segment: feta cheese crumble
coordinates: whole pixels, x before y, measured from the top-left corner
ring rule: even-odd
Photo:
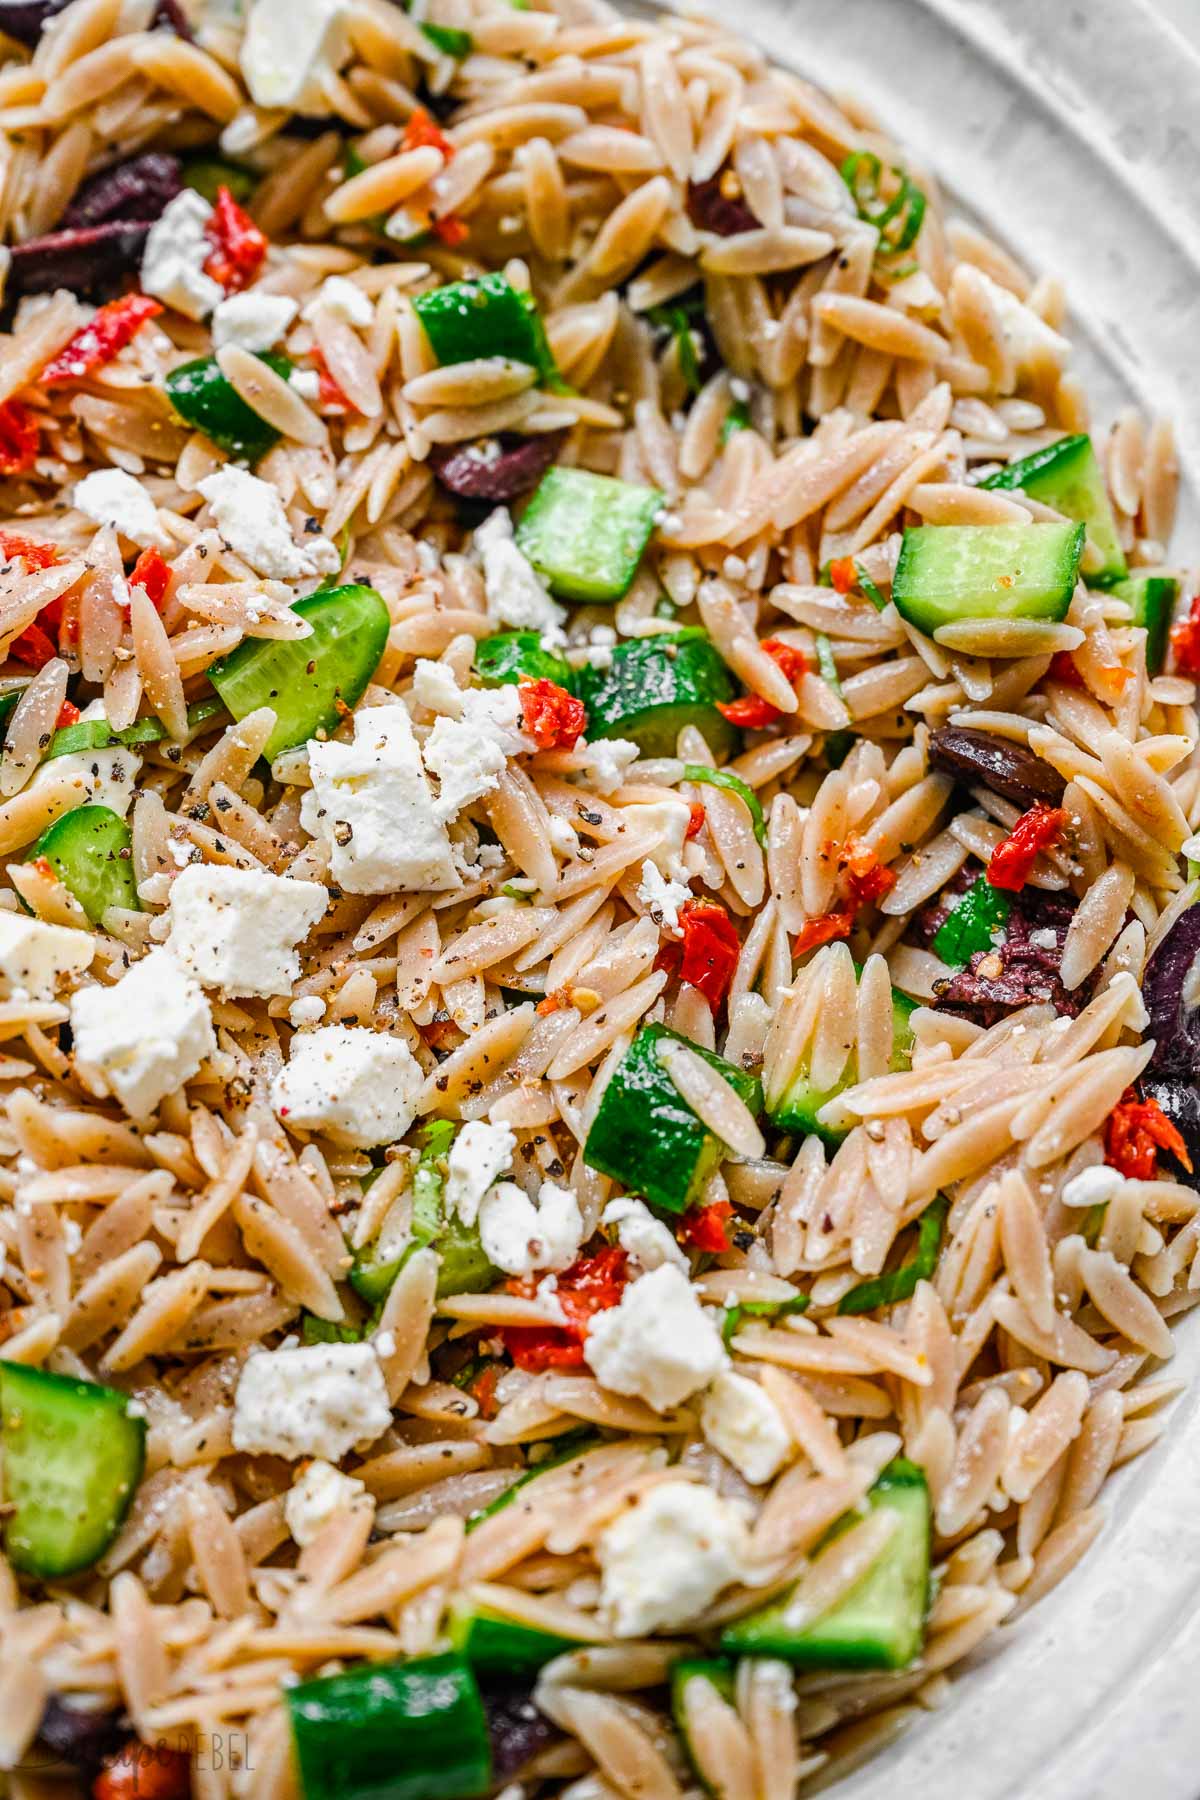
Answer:
[[[327,1010],[325,1001],[319,995],[300,996],[291,1003],[288,1010],[289,1021],[295,1029],[319,1023]]]
[[[602,1533],[596,1550],[602,1573],[600,1608],[616,1637],[639,1637],[684,1626],[704,1613],[722,1589],[741,1578],[748,1561],[747,1509],[740,1503],[723,1499],[708,1487],[674,1479],[651,1489]]]
[[[75,1054],[82,1063],[92,1065],[132,1119],[148,1118],[167,1094],[178,1091],[216,1049],[210,1005],[200,986],[166,948],[157,947],[139,961],[112,987],[91,986],[76,992],[70,1005]]]
[[[402,1038],[366,1027],[332,1024],[298,1035],[292,1042],[289,1058],[271,1083],[271,1102],[282,1122],[318,1132],[352,1148],[365,1149],[396,1142],[410,1126],[425,1074]]]
[[[287,1494],[284,1504],[284,1517],[293,1541],[302,1548],[313,1542],[334,1516],[368,1493],[362,1480],[344,1474],[327,1462],[317,1458],[305,1467]]]
[[[518,687],[509,684],[490,691],[468,689],[462,693],[462,716],[458,720],[439,715],[425,743],[423,752],[425,767],[438,777],[440,786],[434,812],[443,822],[454,818],[463,808],[495,788],[510,756],[533,750],[533,744],[518,727],[522,714]]]
[[[553,600],[541,579],[515,542],[511,517],[506,508],[499,507],[475,530],[474,543],[482,561],[488,616],[496,625],[538,631],[545,647],[552,648],[566,641],[563,626],[567,611]]]
[[[171,542],[159,526],[157,509],[150,495],[135,477],[119,469],[96,470],[75,484],[71,503],[97,526],[109,525],[124,539],[141,547],[169,548]]]
[[[676,1265],[664,1263],[627,1286],[618,1305],[596,1315],[591,1321],[585,1345],[585,1358],[601,1383],[615,1393],[639,1397],[659,1412],[676,1406],[710,1382],[729,1361],[716,1328],[702,1308],[687,1276]]]
[[[662,876],[671,882],[686,883],[687,871],[682,859],[682,853],[691,816],[689,805],[678,796],[670,796],[660,801],[634,804],[623,809],[622,819],[627,827],[642,832],[648,830],[653,834],[653,846],[650,851],[650,860]]]
[[[692,898],[690,888],[681,882],[665,877],[652,860],[647,859],[642,863],[641,880],[635,893],[657,925],[670,936],[680,937],[679,908]]]
[[[335,1464],[351,1450],[368,1447],[391,1425],[391,1410],[378,1357],[369,1343],[337,1343],[255,1352],[244,1363],[235,1395],[232,1440],[235,1449],[251,1454],[273,1454],[292,1460],[311,1455]]]
[[[454,719],[460,718],[463,710],[463,694],[451,669],[443,663],[422,657],[416,663],[412,685],[412,696],[418,704],[437,714],[445,714]]]
[[[1063,1205],[1072,1208],[1088,1208],[1109,1203],[1116,1198],[1124,1186],[1126,1178],[1115,1168],[1102,1164],[1085,1169],[1064,1184],[1060,1197]]]
[[[627,768],[638,759],[640,752],[638,745],[628,740],[613,738],[584,743],[576,753],[584,759],[580,773],[585,783],[602,796],[608,796],[623,784]]]
[[[407,709],[399,702],[356,712],[353,743],[310,741],[309,768],[313,786],[301,799],[301,822],[306,830],[328,846],[332,879],[347,892],[357,894],[446,890],[459,886],[449,836],[436,811]]]
[[[467,1121],[457,1134],[448,1153],[445,1198],[446,1214],[456,1214],[465,1226],[472,1227],[477,1220],[481,1201],[493,1182],[510,1167],[516,1144],[515,1134],[506,1124],[483,1121]]]
[[[206,986],[220,989],[228,995],[265,997],[288,994],[301,972],[296,946],[324,914],[328,898],[326,887],[314,882],[282,878],[266,871],[192,863],[176,876],[170,889],[168,945],[180,962]]]
[[[209,504],[217,529],[232,550],[257,573],[268,578],[291,581],[308,576],[337,573],[341,566],[340,552],[327,538],[314,534],[299,545],[294,540],[281,497],[273,485],[228,464],[198,482],[197,489]]]
[[[52,1001],[62,980],[83,974],[91,964],[98,943],[90,932],[46,923],[19,913],[0,911],[0,978],[6,998]]]
[[[298,313],[298,301],[288,296],[251,292],[231,294],[216,306],[211,325],[214,350],[233,345],[252,353],[269,350],[287,331]]]
[[[305,305],[302,316],[309,320],[317,310],[327,311],[346,324],[361,329],[369,328],[374,318],[374,307],[370,298],[359,285],[343,276],[329,276],[316,294]]]
[[[478,1213],[480,1240],[489,1260],[508,1275],[528,1275],[541,1270],[563,1270],[576,1260],[585,1230],[575,1194],[551,1181],[542,1182],[536,1206],[525,1192],[513,1182],[501,1182],[484,1194]]]
[[[757,1382],[726,1369],[717,1376],[702,1399],[701,1428],[707,1441],[752,1485],[760,1485],[770,1480],[795,1452],[783,1418],[769,1396]]]
[[[326,83],[345,61],[350,49],[347,25],[348,7],[343,0],[253,0],[240,52],[240,66],[249,92],[257,107],[314,113],[328,110]]]
[[[148,232],[141,268],[141,289],[191,319],[201,321],[224,299],[224,287],[203,269],[214,248],[205,230],[214,213],[212,207],[194,189],[184,188],[165,208]]]
[[[649,1271],[666,1264],[672,1264],[686,1273],[690,1271],[689,1261],[667,1225],[653,1214],[642,1200],[631,1197],[620,1197],[609,1202],[602,1213],[601,1224],[616,1228],[619,1244],[639,1271]]]

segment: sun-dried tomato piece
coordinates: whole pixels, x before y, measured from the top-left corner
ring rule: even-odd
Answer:
[[[161,606],[166,594],[173,571],[158,550],[152,546],[141,551],[129,576],[129,584],[139,586],[146,594],[156,608]]]
[[[749,694],[729,702],[716,702],[717,709],[730,722],[744,729],[763,729],[787,716],[772,703],[757,695]],[[762,640],[760,647],[772,657],[793,687],[797,686],[809,666],[803,652],[776,638]]]
[[[40,434],[37,421],[25,406],[13,399],[0,406],[0,475],[15,475],[25,473],[32,467],[38,453]]]
[[[1022,815],[1006,838],[994,850],[986,871],[988,881],[994,887],[1009,891],[1018,891],[1024,887],[1037,856],[1056,842],[1066,821],[1065,810],[1039,802]]]
[[[584,1343],[591,1318],[617,1304],[627,1281],[627,1252],[615,1246],[581,1257],[557,1278],[555,1296],[567,1322],[562,1326],[504,1328],[500,1334],[516,1366],[534,1374],[552,1367],[580,1367],[584,1361]],[[533,1282],[518,1280],[507,1283],[510,1291],[527,1296],[535,1290]]]
[[[827,943],[848,938],[854,925],[854,915],[849,909],[839,909],[806,921],[797,934],[793,942],[793,954],[798,958]]]
[[[453,159],[456,148],[425,107],[418,106],[411,115],[406,125],[401,148],[406,152],[425,147],[435,148],[449,161]]]
[[[1182,1136],[1154,1098],[1139,1099],[1134,1089],[1128,1088],[1108,1119],[1105,1130],[1105,1161],[1129,1179],[1150,1180],[1156,1177],[1158,1149],[1165,1149],[1191,1173],[1192,1163]]]
[[[586,728],[587,716],[582,702],[550,679],[541,678],[534,680],[523,680],[518,684],[525,730],[540,750],[571,749]]]
[[[164,310],[157,300],[142,294],[130,294],[104,304],[92,318],[43,369],[38,379],[39,385],[47,387],[80,380],[110,361],[128,344],[145,323]]]
[[[1170,634],[1177,672],[1192,677],[1200,677],[1200,593],[1192,599],[1189,616],[1175,625]]]
[[[232,293],[244,288],[255,279],[266,257],[269,246],[266,236],[234,198],[228,187],[221,184],[218,188],[212,216],[206,226],[206,233],[214,247],[204,266],[205,272]]]
[[[727,1227],[733,1213],[732,1203],[727,1200],[720,1200],[704,1206],[696,1205],[687,1209],[680,1222],[679,1236],[682,1243],[711,1254],[722,1254],[730,1248]]]
[[[687,902],[678,911],[681,938],[664,942],[656,959],[655,968],[677,968],[680,980],[697,988],[715,1014],[726,997],[736,966],[740,945],[736,927],[726,910],[714,900],[695,899]]]
[[[689,822],[685,832],[685,841],[694,839],[704,827],[706,820],[706,811],[702,802],[690,802],[690,811]]]
[[[7,531],[0,531],[0,556],[6,561],[20,558],[30,572],[44,570],[60,560],[60,552],[57,546],[38,543]]]
[[[190,1792],[190,1758],[185,1754],[160,1745],[149,1746],[135,1739],[129,1742],[95,1780],[92,1790],[94,1800],[186,1800]]]

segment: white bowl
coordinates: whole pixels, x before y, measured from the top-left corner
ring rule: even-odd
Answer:
[[[710,11],[736,23],[778,60],[833,91],[858,94],[939,178],[952,209],[972,214],[1031,269],[1060,275],[1067,287],[1079,371],[1087,383],[1099,432],[1128,401],[1174,417],[1185,478],[1175,548],[1200,560],[1200,57],[1138,0],[710,0]],[[1197,1800],[1200,1776],[1200,1393],[1189,1390],[1174,1407],[1163,1442],[1111,1482],[1102,1497],[1109,1524],[1078,1568],[1017,1626],[997,1633],[994,1650],[955,1683],[950,1701],[833,1790],[851,1800]],[[1184,1319],[1171,1372],[1188,1380],[1200,1365],[1200,1322]]]

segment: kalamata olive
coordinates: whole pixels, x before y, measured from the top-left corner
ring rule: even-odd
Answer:
[[[0,31],[30,48],[36,45],[48,20],[69,4],[69,0],[0,0]]]
[[[119,1711],[69,1702],[56,1694],[48,1700],[38,1731],[39,1743],[67,1764],[83,1770],[93,1770],[116,1748],[121,1736]]]
[[[194,35],[186,15],[178,0],[158,0],[151,22],[151,28],[168,28],[178,36],[188,41],[192,41]]]
[[[85,229],[110,222],[148,222],[157,219],[171,200],[181,191],[180,163],[175,156],[161,152],[149,152],[99,172],[81,185],[60,221],[60,231]]]
[[[732,172],[728,170],[702,183],[688,183],[687,210],[693,225],[721,236],[731,236],[759,228],[760,222],[738,191],[726,191],[736,184],[730,178]]]
[[[1023,745],[970,727],[947,726],[932,732],[929,743],[929,761],[932,767],[969,786],[983,785],[1024,809],[1039,801],[1055,806],[1060,804],[1067,782],[1054,768]]]
[[[527,438],[489,438],[466,444],[435,446],[430,455],[430,463],[439,482],[459,498],[506,503],[532,491],[555,459],[565,433],[551,433]]]
[[[60,231],[13,246],[6,291],[11,295],[47,292],[63,287],[80,296],[95,299],[109,298],[118,288],[123,277],[138,270],[151,222],[112,221],[82,229]]]
[[[483,1699],[493,1756],[493,1780],[497,1783],[508,1781],[536,1754],[547,1747],[558,1735],[557,1729],[533,1703],[528,1685],[517,1681],[506,1682],[497,1680],[483,1685]]]
[[[1170,1072],[1192,1080],[1200,1071],[1200,904],[1182,913],[1147,962],[1142,983],[1142,997],[1149,1014],[1148,1035],[1156,1041],[1149,1069],[1153,1074]]]

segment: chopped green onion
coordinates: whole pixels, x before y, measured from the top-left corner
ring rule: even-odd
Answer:
[[[689,392],[694,395],[700,392],[702,381],[691,320],[687,309],[681,305],[653,307],[646,315],[650,323],[671,333],[675,341],[680,372]]]
[[[856,562],[855,567],[858,584],[861,588],[865,596],[877,610],[881,612],[886,609],[888,602],[878,587],[864,569],[860,563]]]
[[[926,197],[901,167],[892,165],[891,172],[900,182],[890,201],[883,201],[880,191],[882,163],[873,153],[858,151],[847,157],[841,168],[841,175],[853,198],[860,219],[874,226],[880,233],[880,255],[895,255],[910,248],[920,233],[926,208]],[[897,229],[890,234],[886,228],[894,223]]]
[[[917,1248],[914,1256],[893,1270],[858,1284],[843,1296],[837,1309],[839,1315],[864,1313],[896,1304],[911,1297],[919,1281],[930,1279],[935,1269],[949,1204],[945,1196],[939,1194],[920,1216]]]
[[[752,789],[740,778],[727,769],[712,768],[706,765],[687,764],[683,771],[683,779],[693,783],[714,785],[735,794],[744,804],[750,814],[755,837],[760,846],[765,846],[766,840],[765,820],[761,804]]]
[[[830,641],[825,634],[815,634],[815,644],[819,673],[840,700],[844,697]],[[853,746],[855,736],[849,730],[843,729],[827,734],[823,751],[830,769],[840,767]]]
[[[727,1305],[722,1326],[722,1338],[728,1349],[745,1319],[763,1318],[773,1320],[805,1311],[810,1303],[809,1295],[796,1295],[784,1300],[745,1301]]]
[[[468,31],[421,21],[420,29],[429,41],[443,54],[456,60],[462,60],[470,54],[473,48],[473,39]]]
[[[302,1314],[300,1332],[302,1343],[307,1346],[324,1343],[347,1343],[362,1341],[365,1328],[346,1323],[336,1323],[322,1319],[307,1311]]]
[[[741,431],[752,428],[752,420],[749,405],[744,401],[735,401],[731,406],[721,427],[720,440],[723,445],[727,444],[732,436]]]

